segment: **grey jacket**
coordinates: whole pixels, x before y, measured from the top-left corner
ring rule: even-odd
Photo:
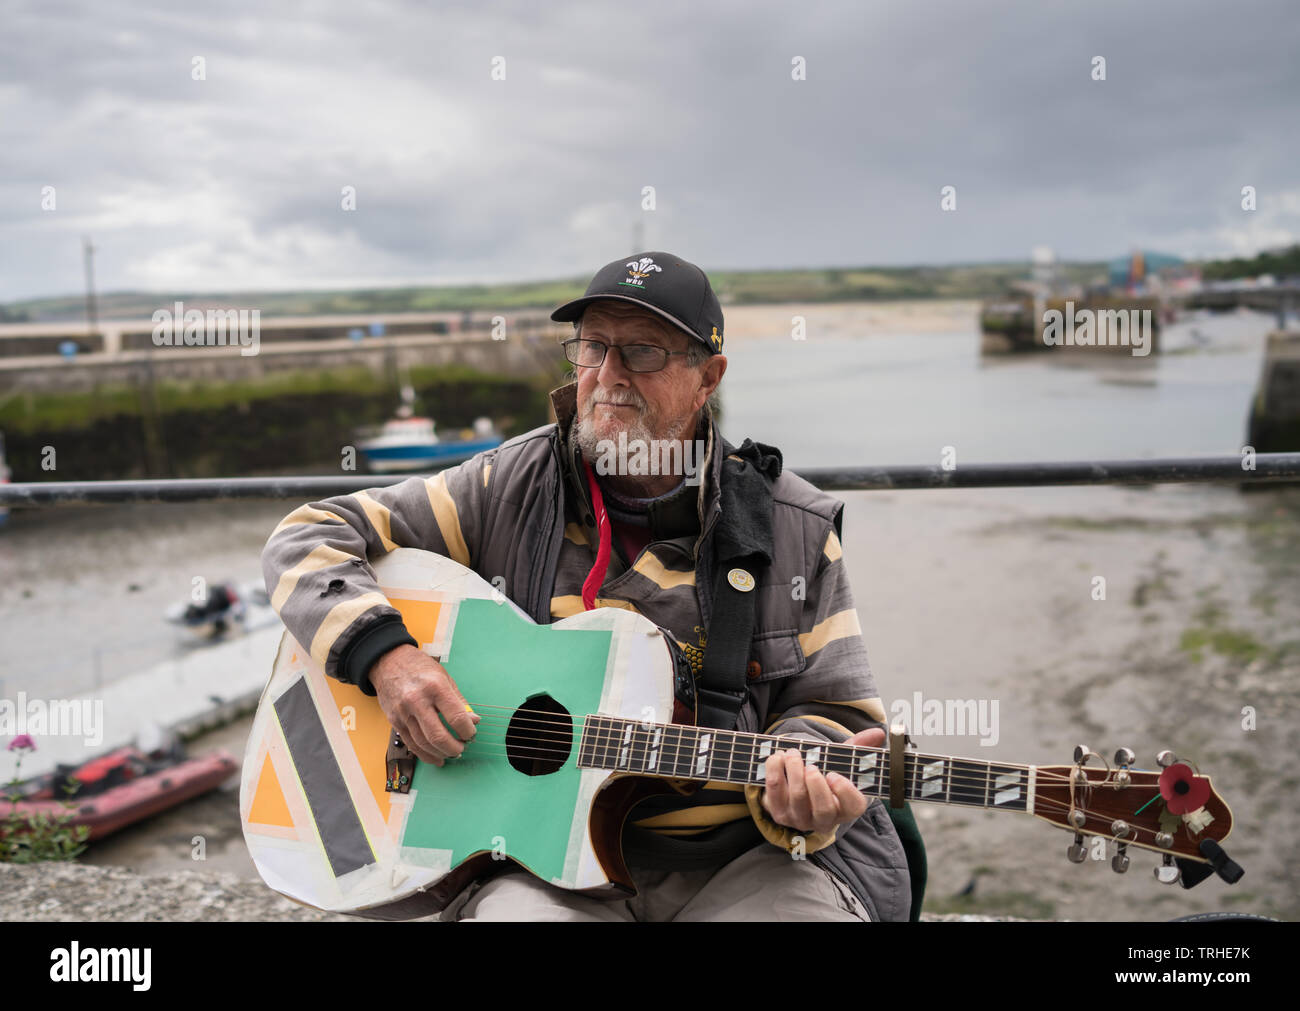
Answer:
[[[398,546],[417,547],[447,555],[494,582],[539,624],[555,620],[557,593],[581,592],[556,586],[557,565],[565,535],[594,525],[589,497],[579,475],[577,450],[566,437],[577,397],[572,383],[551,394],[558,423],[539,427],[438,475],[307,504],[290,514],[269,537],[262,558],[267,590],[286,627],[330,674],[373,692],[365,675],[374,660],[400,642],[413,642],[378,588],[368,561]],[[885,712],[868,665],[840,547],[842,504],[785,470],[774,482],[773,533],[775,557],[758,587],[747,697],[737,720],[737,730],[836,742],[867,728],[885,726]],[[790,850],[795,844],[850,886],[874,920],[908,920],[911,892],[905,852],[882,802],[873,799],[861,819],[832,833],[802,835],[773,823],[759,803],[760,787],[746,787],[746,800],[760,837]],[[694,599],[658,624],[679,640],[710,621],[713,586],[713,533],[720,515],[719,484],[724,456],[731,452],[706,408],[703,424],[709,445],[698,493],[699,533],[691,546],[695,558]],[[621,582],[623,596],[635,606],[635,583]],[[620,575],[617,563],[606,577],[606,586]]]

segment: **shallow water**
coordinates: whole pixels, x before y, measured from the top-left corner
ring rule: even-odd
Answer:
[[[981,356],[974,317],[957,333],[855,337],[813,326],[807,340],[748,338],[732,347],[724,384],[724,429],[733,444],[748,436],[780,447],[790,468],[862,464],[933,464],[952,446],[958,466],[970,462],[1239,453],[1270,316],[1246,313],[1193,319],[1165,330],[1165,354],[1149,357]],[[0,540],[0,692],[64,693],[84,690],[196,646],[194,635],[161,624],[166,607],[188,597],[193,579],[261,581],[258,556],[268,533],[296,503],[241,502],[15,511]],[[905,500],[909,510],[935,505],[931,491],[916,491]],[[772,333],[786,331],[786,310],[772,308]],[[1194,503],[1209,489],[1184,489]]]

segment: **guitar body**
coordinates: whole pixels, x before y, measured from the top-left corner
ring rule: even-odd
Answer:
[[[304,648],[286,632],[256,714],[245,755],[240,800],[241,823],[251,856],[265,883],[291,899],[320,909],[383,919],[403,919],[440,912],[473,878],[517,864],[544,881],[599,897],[624,897],[635,892],[621,855],[620,836],[627,812],[648,794],[673,789],[662,781],[577,765],[582,718],[593,713],[647,721],[672,720],[672,661],[662,635],[651,621],[630,611],[605,607],[539,626],[479,575],[447,558],[422,550],[398,548],[373,565],[381,589],[423,650],[439,659],[482,721],[462,757],[438,767],[417,761],[408,793],[387,791],[385,757],[392,730],[376,699],[325,674]]]

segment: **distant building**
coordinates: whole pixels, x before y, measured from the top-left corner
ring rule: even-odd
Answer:
[[[1107,262],[1110,288],[1137,294],[1162,287],[1161,283],[1152,279],[1165,277],[1166,272],[1186,267],[1184,259],[1154,251],[1137,250],[1130,254]]]

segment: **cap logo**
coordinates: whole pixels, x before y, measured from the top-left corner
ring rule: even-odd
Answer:
[[[629,279],[619,283],[625,285],[639,287],[645,287],[642,279],[649,276],[650,272],[660,272],[662,268],[654,264],[651,257],[643,257],[636,261],[629,261],[626,265],[629,270]]]
[[[713,326],[710,338],[715,348],[720,348],[722,343],[722,338],[719,334],[716,326]]]

